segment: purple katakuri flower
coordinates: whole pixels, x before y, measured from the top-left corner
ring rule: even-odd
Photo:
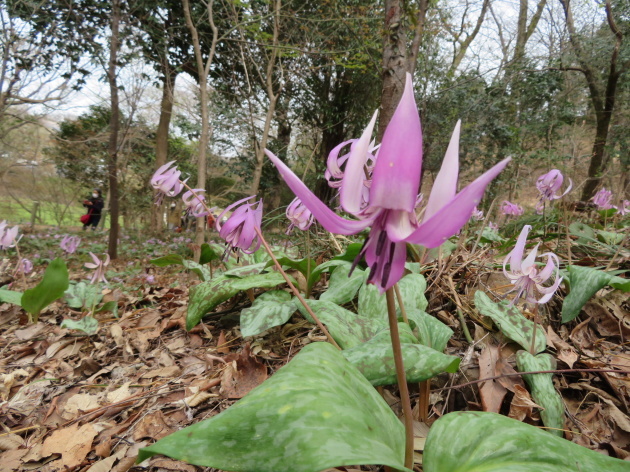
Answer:
[[[110,257],[109,254],[106,254],[105,260],[101,261],[96,255],[89,251],[90,256],[92,257],[93,263],[85,263],[84,267],[91,269],[96,269],[90,281],[93,284],[102,281],[103,283],[107,283],[107,280],[105,278],[105,267],[107,267],[110,261]]]
[[[154,275],[149,274],[145,276],[145,282],[148,284],[155,284],[156,282]]]
[[[479,203],[486,187],[509,162],[509,158],[496,165],[457,194],[459,162],[459,143],[460,121],[456,126],[440,171],[437,176],[421,222],[417,220],[415,212],[422,169],[422,136],[420,120],[412,88],[411,75],[407,74],[405,90],[394,114],[385,131],[373,171],[367,207],[362,208],[362,195],[372,132],[376,121],[376,112],[361,137],[353,146],[346,162],[344,175],[340,189],[340,202],[343,210],[362,219],[348,220],[336,214],[314,195],[294,173],[270,151],[265,152],[290,188],[326,230],[344,235],[356,234],[371,225],[371,230],[360,253],[355,260],[355,266],[364,255],[370,269],[369,282],[375,284],[381,293],[390,288],[403,276],[406,257],[406,243],[421,244],[430,248],[436,247],[458,232],[469,219],[475,206]]]
[[[480,221],[484,219],[484,212],[481,210],[480,210],[475,206],[472,213],[471,218],[476,221]]]
[[[287,218],[289,219],[291,223],[286,232],[287,235],[292,232],[293,228],[297,226],[300,230],[304,231],[308,230],[315,220],[310,210],[302,203],[298,197],[296,197],[287,208],[286,213]]]
[[[621,207],[617,209],[617,213],[623,216],[630,213],[630,200],[623,200],[621,204]]]
[[[24,274],[29,274],[33,269],[33,264],[29,259],[23,258],[18,262],[18,272],[20,272]]]
[[[74,254],[76,251],[81,241],[81,238],[77,236],[73,236],[65,235],[60,243],[60,247],[68,254]]]
[[[230,250],[235,252],[240,250],[248,254],[255,253],[260,247],[261,241],[257,234],[256,229],[260,230],[262,219],[262,199],[257,202],[251,203],[245,203],[250,200],[256,197],[254,195],[240,200],[227,207],[217,218],[215,223],[215,227],[219,234],[226,242],[227,246],[223,256],[224,260],[228,258]],[[222,224],[223,217],[234,208],[236,208],[228,219]]]
[[[189,190],[183,194],[182,199],[186,207],[186,211],[191,214],[196,218],[203,217],[209,214],[205,203],[205,195],[202,194],[206,191],[202,189],[192,189],[194,190]]]
[[[345,171],[341,169],[347,161],[351,154],[356,144],[359,140],[357,139],[353,139],[343,142],[335,147],[329,154],[327,161],[327,168],[324,175],[330,187],[339,189],[342,185]],[[364,165],[364,173],[365,177],[363,181],[363,186],[361,189],[361,209],[366,208],[369,204],[369,198],[372,174],[376,160],[376,156],[374,153],[378,148],[372,141],[368,147],[366,158]],[[339,156],[342,149],[350,143],[350,152]]]
[[[524,211],[522,207],[518,204],[512,203],[506,200],[502,203],[501,209],[502,213],[506,215],[518,216],[523,215]]]
[[[607,210],[613,208],[612,201],[612,192],[605,188],[601,188],[592,198],[593,202],[598,208],[598,210]]]
[[[498,224],[497,224],[493,222],[488,222],[488,223],[487,227],[492,231],[498,231]]]
[[[0,224],[0,250],[15,247],[21,238],[21,234],[18,238],[19,227],[17,225],[11,228],[10,229],[5,219]]]
[[[170,168],[176,161],[172,161],[162,166],[156,171],[151,179],[151,184],[156,191],[157,189],[156,204],[161,204],[164,196],[173,197],[177,195],[183,190],[184,186],[179,178],[181,173],[176,166]]]
[[[558,195],[563,183],[564,178],[561,172],[557,169],[553,169],[549,172],[541,176],[537,179],[536,186],[540,193],[540,201],[551,201],[559,199],[568,193],[572,187],[572,182],[569,178],[569,184],[564,193]]]
[[[559,270],[559,258],[552,252],[541,254],[541,257],[547,256],[546,264],[540,271],[535,262],[539,245],[538,243],[524,260],[523,256],[528,234],[531,229],[531,225],[525,225],[522,230],[512,251],[508,254],[503,263],[503,273],[515,287],[507,293],[517,290],[516,295],[511,304],[515,303],[522,295],[528,303],[545,303],[549,301],[559,286],[562,280]],[[548,286],[542,285],[554,277],[555,272],[555,282]],[[540,299],[536,299],[536,291],[543,295]],[[505,269],[509,261],[510,270]]]

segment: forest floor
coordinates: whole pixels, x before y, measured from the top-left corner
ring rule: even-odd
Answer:
[[[179,267],[153,267],[147,260],[189,246],[188,236],[172,234],[162,239],[122,238],[121,257],[109,264],[107,276],[111,283],[103,293],[103,302],[115,301],[118,313],[107,311],[94,314],[99,323],[94,334],[59,327],[64,319],[81,320],[88,313],[58,300],[43,311],[37,323],[29,323],[26,313],[18,306],[0,302],[0,471],[162,472],[211,470],[157,455],[136,465],[138,450],[186,426],[220,413],[283,366],[308,343],[326,341],[319,329],[295,313],[288,323],[246,340],[239,331],[239,311],[252,303],[244,292],[223,303],[189,332],[185,328],[189,289],[199,282],[196,276]],[[474,308],[473,297],[478,287],[497,295],[505,292],[507,283],[500,270],[501,252],[486,249],[470,265],[463,254],[426,264],[423,273],[427,280],[428,311],[454,330],[446,352],[462,359],[458,373],[440,375],[432,379],[428,421],[416,423],[416,470],[422,470],[422,451],[427,430],[443,414],[458,410],[482,410],[491,408],[534,425],[541,425],[539,412],[519,377],[506,377],[484,384],[476,380],[514,372],[514,347]],[[579,317],[568,323],[560,324],[561,293],[541,313],[549,347],[563,372],[554,376],[554,384],[566,404],[565,438],[606,455],[630,460],[630,301],[627,293],[602,289],[587,304]],[[49,231],[25,236],[21,246],[25,256],[42,261],[58,256],[59,233]],[[82,266],[87,252],[67,259],[72,281],[86,281],[92,274]],[[81,249],[103,254],[105,245],[104,235],[87,235]],[[384,397],[400,416],[398,392],[394,386],[381,390]],[[461,307],[474,343],[467,342],[455,306]],[[613,268],[628,267],[628,250],[621,250]],[[31,287],[40,279],[44,264],[36,265],[36,272],[25,281]],[[412,402],[418,415],[418,386],[411,385]],[[353,467],[334,470],[380,470],[376,467]],[[20,279],[13,282],[17,290],[25,289]],[[443,281],[452,279],[458,289]],[[595,372],[601,368],[620,372]],[[325,289],[325,278],[316,289]],[[599,265],[592,257],[589,265]]]

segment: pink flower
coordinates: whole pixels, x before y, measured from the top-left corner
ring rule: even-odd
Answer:
[[[165,196],[173,197],[179,194],[183,190],[184,186],[180,179],[181,172],[177,170],[177,166],[171,167],[176,161],[172,161],[162,166],[156,171],[151,179],[151,184],[158,193],[156,197],[156,204],[160,204]]]
[[[557,195],[561,188],[563,183],[563,175],[558,169],[553,169],[549,172],[539,177],[536,183],[536,186],[540,193],[540,198],[541,202],[545,200],[552,201],[560,198],[567,194],[572,189],[572,182],[569,178],[569,184],[564,193]]]
[[[17,225],[11,228],[8,227],[6,220],[3,220],[0,224],[0,250],[9,248],[14,247],[18,243],[21,238],[21,236],[18,238],[19,227]]]
[[[205,216],[208,214],[205,203],[205,195],[202,194],[206,191],[202,189],[195,189],[187,191],[183,194],[182,199],[185,205],[188,212],[197,218]]]
[[[598,208],[598,210],[607,210],[613,208],[612,201],[612,192],[605,188],[601,188],[592,198],[593,202]]]
[[[241,250],[249,255],[260,248],[261,242],[255,229],[260,230],[262,219],[262,199],[254,203],[244,203],[256,197],[252,196],[240,200],[227,207],[218,217],[215,224],[216,229],[219,233],[220,237],[226,241],[227,247],[223,257],[227,259],[230,250],[235,252]],[[221,223],[224,216],[235,207],[235,209],[225,223]]]
[[[60,243],[60,247],[68,254],[74,254],[81,241],[81,238],[77,236],[71,236],[65,235]]]
[[[23,258],[19,261],[18,266],[18,271],[24,274],[27,274],[33,271],[33,265],[32,263],[29,259]]]
[[[498,231],[498,224],[497,224],[493,222],[488,222],[488,228],[493,231]]]
[[[101,281],[104,283],[108,283],[104,276],[105,272],[105,267],[109,266],[110,259],[109,254],[106,254],[105,260],[101,261],[96,255],[89,251],[90,256],[92,257],[93,263],[85,263],[84,267],[91,269],[96,269],[90,281],[93,284]]]
[[[296,225],[300,230],[304,231],[308,230],[315,220],[310,210],[302,203],[298,197],[296,197],[287,208],[286,213],[287,217],[291,222],[285,234],[289,235]]]
[[[559,273],[559,260],[557,256],[550,252],[540,255],[547,256],[546,264],[542,270],[539,270],[535,263],[539,244],[536,245],[524,260],[523,256],[528,234],[531,229],[531,225],[525,225],[522,230],[518,238],[514,249],[508,254],[503,263],[503,270],[504,274],[511,282],[515,287],[507,293],[517,290],[517,294],[512,301],[513,305],[522,295],[527,302],[534,303],[545,303],[549,301],[559,286],[562,280]],[[555,270],[555,282],[549,286],[542,285],[549,281],[554,275]],[[540,299],[536,299],[536,291],[543,295]],[[510,267],[510,272],[505,269],[509,261]]]
[[[475,206],[473,210],[471,218],[476,221],[480,221],[484,219],[484,212],[481,210],[480,210]]]
[[[626,214],[630,213],[630,200],[623,200],[622,205],[621,203],[621,208],[618,208],[617,211],[621,216],[625,216]]]
[[[470,218],[473,208],[479,203],[486,187],[508,163],[509,159],[502,161],[457,194],[459,163],[459,143],[460,121],[456,126],[440,171],[437,176],[427,203],[422,222],[418,221],[415,213],[422,168],[422,134],[420,120],[411,82],[411,75],[407,74],[406,83],[402,98],[385,132],[376,158],[367,201],[364,196],[366,176],[365,168],[369,160],[372,134],[376,120],[376,112],[361,137],[353,145],[347,159],[340,189],[340,203],[344,211],[361,219],[349,220],[338,215],[315,196],[293,172],[269,150],[265,152],[290,188],[326,230],[343,235],[355,234],[371,226],[370,232],[361,251],[355,260],[356,265],[364,255],[370,270],[368,282],[376,285],[381,293],[390,288],[403,276],[407,243],[420,244],[430,248],[436,247],[458,232]]]
[[[506,200],[507,201],[504,201],[501,207],[502,212],[506,215],[518,216],[523,215],[524,211],[522,207],[518,204],[512,203]]]

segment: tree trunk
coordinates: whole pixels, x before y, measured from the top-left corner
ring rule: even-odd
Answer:
[[[119,102],[116,71],[117,58],[119,46],[120,4],[120,0],[113,0],[112,4],[111,21],[111,32],[109,61],[107,75],[110,91],[111,112],[108,151],[109,158],[108,163],[109,185],[110,199],[109,203],[110,213],[110,226],[108,246],[108,251],[109,255],[112,260],[117,258],[117,247],[119,231],[119,201],[117,167],[118,154],[119,114]]]
[[[582,201],[588,201],[595,193],[601,181],[603,172],[606,166],[606,161],[605,156],[611,118],[612,113],[602,112],[597,114],[597,119],[596,132],[591,155],[588,172],[588,177],[583,188],[581,198]]]
[[[385,130],[393,115],[403,93],[407,69],[406,38],[406,30],[403,24],[400,0],[385,0],[385,33],[383,51],[382,76],[383,82],[377,142],[381,141]]]
[[[156,170],[167,162],[168,154],[168,145],[169,131],[174,101],[174,91],[175,81],[177,73],[171,69],[167,64],[164,69],[163,86],[163,90],[160,109],[160,114],[158,126],[156,132],[156,155],[155,168]],[[163,210],[161,206],[153,205],[151,215],[151,230],[160,232],[163,228]]]

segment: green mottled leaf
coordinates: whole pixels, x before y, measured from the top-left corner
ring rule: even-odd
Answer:
[[[77,321],[69,319],[63,320],[60,326],[62,328],[73,329],[77,330],[82,331],[88,335],[94,335],[98,330],[98,321],[91,316],[87,316]]]
[[[270,272],[265,270],[268,264],[264,262],[257,263],[243,266],[236,266],[227,271],[224,272],[223,275],[231,277],[243,278],[263,272]]]
[[[597,233],[597,239],[609,245],[617,245],[622,243],[624,239],[624,235],[620,233],[616,233],[607,231],[599,230]]]
[[[278,258],[278,262],[284,267],[288,267],[292,269],[297,270],[302,273],[306,277],[310,269],[311,273],[317,266],[316,261],[312,259],[306,258],[299,260],[294,260],[288,257],[281,257],[283,258]],[[265,267],[271,267],[275,265],[273,261],[268,261]]]
[[[423,472],[593,472],[597,471],[616,472],[629,472],[630,463],[603,455],[571,442],[551,435],[538,428],[495,413],[483,412],[453,412],[442,417],[433,424],[429,431],[423,455]]]
[[[533,400],[544,409],[540,413],[543,424],[547,427],[549,432],[562,437],[562,430],[564,426],[564,406],[562,398],[555,389],[553,383],[553,374],[524,374],[523,376],[530,388]],[[516,355],[516,361],[518,370],[522,372],[533,371],[554,370],[557,368],[555,359],[549,354],[539,354],[533,357],[528,351],[518,351]]]
[[[428,304],[424,292],[426,289],[426,281],[422,275],[412,273],[403,277],[398,283],[406,311],[416,309],[424,311]],[[374,318],[387,319],[387,308],[385,296],[380,294],[376,286],[370,284],[366,284],[359,290],[359,313],[364,316]],[[397,314],[400,318],[401,313],[397,303]]]
[[[277,286],[285,281],[281,274],[274,272],[251,275],[244,278],[236,278],[223,275],[193,287],[190,290],[189,302],[186,321],[186,328],[189,330],[196,326],[204,315],[213,309],[219,304],[227,300],[239,292],[253,288],[271,288]]]
[[[569,266],[568,271],[569,275],[568,279],[570,287],[570,292],[564,299],[562,310],[562,322],[565,323],[572,320],[579,315],[581,309],[592,296],[603,287],[609,284],[624,291],[630,291],[630,281],[615,276],[604,271],[582,266]]]
[[[506,300],[499,303],[495,303],[482,291],[480,290],[475,293],[475,304],[478,310],[484,315],[492,319],[504,335],[511,339],[527,350],[531,348],[534,323],[523,316],[516,306],[510,305]],[[543,352],[546,348],[546,340],[544,330],[538,325],[535,338],[535,349],[536,353]]]
[[[330,260],[319,265],[313,268],[307,281],[308,291],[310,292],[313,286],[320,280],[322,275],[326,271],[328,271],[332,268],[344,265],[347,261],[339,260]]]
[[[241,310],[240,322],[241,332],[244,337],[257,335],[265,331],[270,328],[284,324],[292,315],[296,310],[296,304],[289,293],[282,291],[269,291],[260,295],[254,302],[252,307]]]
[[[63,296],[69,285],[68,271],[65,262],[60,258],[56,258],[47,266],[42,279],[38,285],[31,289],[26,290],[22,296],[21,301],[22,307],[33,316],[34,321],[37,321],[39,315],[42,310],[51,303]]]
[[[351,275],[349,275],[352,264],[344,261],[344,263],[336,268],[330,277],[328,289],[320,296],[320,300],[329,301],[341,305],[348,303],[354,299],[359,289],[365,281],[367,273],[358,267],[355,268]]]
[[[307,346],[285,366],[274,375],[224,412],[165,437],[149,447],[141,449],[137,460],[141,461],[155,454],[162,454],[197,465],[236,472],[315,472],[338,466],[380,464],[404,471],[404,428],[387,404],[361,374],[329,343],[314,343]]]
[[[375,320],[358,315],[332,302],[320,300],[306,300],[309,306],[324,325],[325,324],[331,335],[340,346],[345,349],[361,344],[372,338],[377,331],[387,327],[387,320]],[[297,306],[303,316],[312,323],[315,323],[301,304],[297,304]]]
[[[3,288],[0,288],[0,302],[10,303],[16,305],[21,306],[21,301],[23,293],[17,291],[7,290]]]
[[[201,246],[199,264],[204,265],[214,260],[220,259],[224,251],[217,245],[213,244],[212,246],[204,242]]]
[[[439,352],[443,352],[449,340],[453,336],[453,331],[446,325],[434,317],[421,310],[415,309],[407,311],[408,320],[413,323],[417,329],[417,337],[420,343],[424,345],[432,348]]]
[[[153,259],[149,262],[159,267],[162,267],[170,265],[180,265],[194,273],[199,277],[202,282],[210,279],[210,271],[208,267],[197,263],[193,261],[185,259],[180,254],[171,254],[159,258]]]
[[[341,352],[374,386],[396,384],[397,380],[389,329],[374,338],[360,345]],[[421,344],[404,343],[405,339],[416,341],[410,331],[405,337],[404,330],[409,329],[406,324],[398,323],[401,330],[401,347],[403,355],[403,362],[408,382],[419,382],[431,378],[440,373],[447,372],[452,373],[456,372],[460,363],[460,358],[453,356],[449,356]]]
[[[103,297],[100,287],[96,285],[87,283],[83,281],[75,284],[70,284],[64,295],[64,297],[69,306],[73,308],[85,308],[90,309],[101,301]]]
[[[578,244],[584,244],[590,240],[594,240],[595,236],[595,231],[589,226],[584,223],[580,222],[574,222],[569,225],[569,232],[573,235],[578,237]]]

